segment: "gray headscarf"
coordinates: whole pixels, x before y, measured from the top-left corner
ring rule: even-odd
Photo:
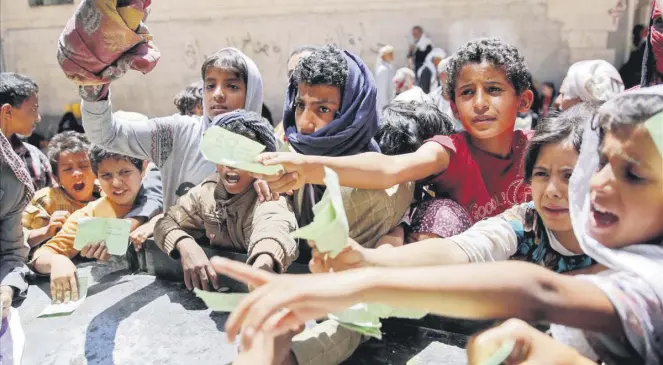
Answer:
[[[239,50],[235,48],[224,48],[218,51],[227,51],[231,53],[234,53],[242,57],[246,65],[247,71],[247,86],[244,110],[250,111],[261,114],[263,102],[263,84],[260,72],[254,61]],[[205,98],[203,98],[203,118],[209,123],[211,122],[210,118],[205,114]]]

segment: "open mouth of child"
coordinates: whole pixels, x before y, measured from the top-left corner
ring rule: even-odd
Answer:
[[[72,187],[74,191],[79,192],[83,191],[85,187],[85,183],[83,182],[78,182],[80,183],[75,183]]]
[[[608,228],[614,225],[618,222],[619,218],[614,214],[610,212],[606,209],[599,206],[593,203],[591,208],[592,214],[591,224],[596,228]]]
[[[238,173],[232,172],[227,172],[224,177],[225,181],[230,184],[235,184],[239,182],[240,180],[240,176]]]

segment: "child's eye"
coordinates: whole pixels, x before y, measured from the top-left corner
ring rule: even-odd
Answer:
[[[228,87],[231,89],[235,90],[239,90],[240,89],[239,86],[238,86],[234,84],[230,84]]]
[[[547,172],[543,171],[536,171],[534,174],[535,177],[547,177],[549,176]]]
[[[498,87],[489,87],[488,90],[489,92],[494,93],[502,91],[502,89]]]
[[[626,170],[625,172],[625,176],[627,179],[628,180],[632,182],[641,182],[645,180],[645,179],[633,173],[634,172],[630,170]]]
[[[125,176],[129,175],[132,172],[129,170],[122,170],[120,173],[120,175]]]
[[[72,168],[66,168],[62,170],[65,172],[70,172],[74,169]]]
[[[208,90],[211,90],[215,88],[215,85],[213,84],[207,84],[206,87]]]
[[[321,113],[329,113],[330,111],[330,109],[326,107],[322,106],[319,109]]]
[[[465,96],[470,95],[473,93],[473,90],[470,90],[469,89],[461,91],[461,95]]]
[[[100,179],[107,180],[111,178],[111,175],[109,174],[102,174],[100,177],[102,178]]]
[[[295,105],[297,109],[304,110],[305,108],[305,107],[304,103],[299,102],[298,101]]]
[[[570,180],[570,179],[572,175],[572,173],[566,173],[565,172],[564,177],[567,181]]]

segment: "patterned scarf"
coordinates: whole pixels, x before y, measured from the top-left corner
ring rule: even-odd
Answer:
[[[3,165],[8,165],[20,182],[26,186],[23,202],[28,203],[34,194],[34,189],[32,180],[23,161],[21,159],[14,151],[10,143],[3,133],[0,133],[0,163]]]

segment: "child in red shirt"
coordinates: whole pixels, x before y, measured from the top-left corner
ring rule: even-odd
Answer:
[[[342,186],[367,189],[385,189],[408,181],[431,181],[437,192],[451,199],[430,201],[421,205],[413,218],[413,228],[419,239],[457,234],[478,220],[499,214],[513,205],[530,200],[529,188],[523,181],[521,162],[525,146],[531,134],[513,131],[518,112],[528,112],[534,96],[530,89],[530,74],[523,58],[516,48],[498,39],[479,39],[467,43],[453,55],[447,66],[448,77],[446,86],[455,118],[462,122],[466,131],[449,137],[437,135],[412,153],[395,156],[388,156],[373,152],[344,157],[306,156],[293,153],[267,153],[260,160],[266,165],[282,164],[286,172],[273,176],[263,176],[275,193],[298,189],[305,184],[323,184],[323,165],[336,170]]]

